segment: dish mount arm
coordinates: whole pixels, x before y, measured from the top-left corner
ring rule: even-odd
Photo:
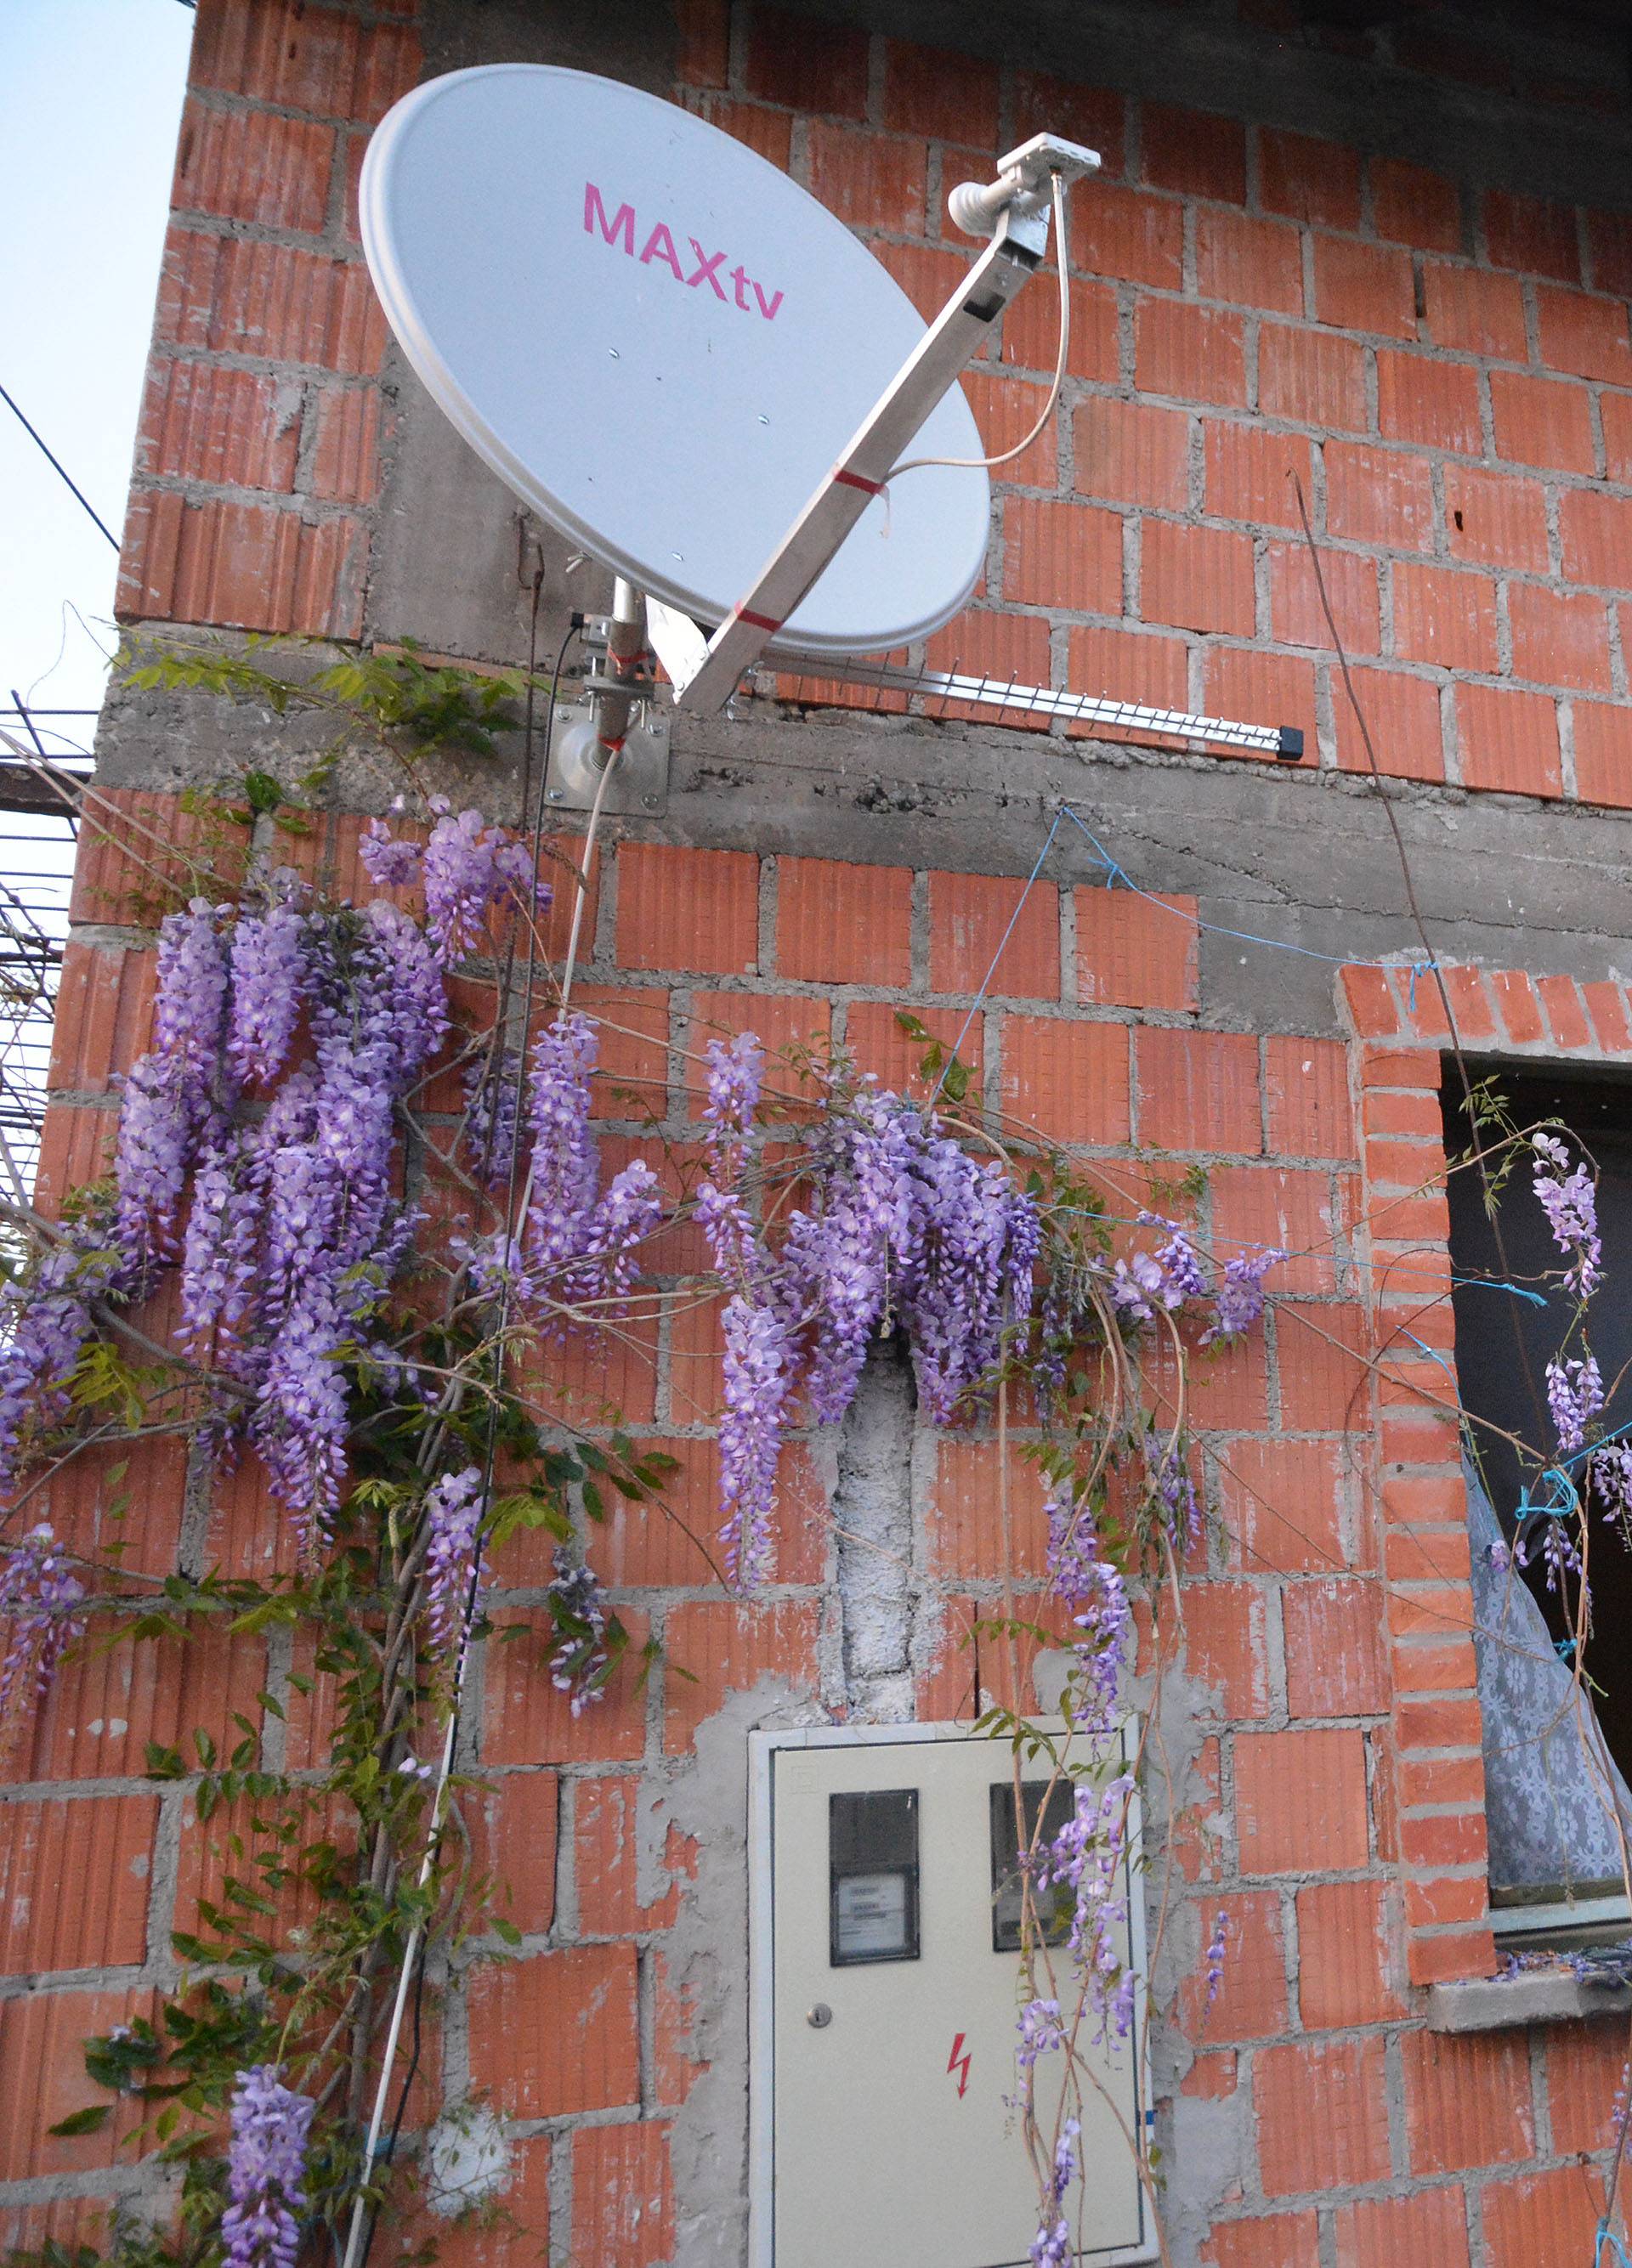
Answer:
[[[707,642],[704,653],[676,654],[683,677],[666,652],[662,657],[675,681],[676,707],[703,712],[718,711],[808,593],[890,475],[925,420],[990,335],[990,327],[1037,269],[1046,249],[1052,175],[1072,179],[1098,169],[1097,153],[1051,136],[1039,135],[999,162],[1000,180],[987,188],[963,184],[949,200],[954,218],[969,233],[991,233],[991,242],[810,499],[751,587]]]

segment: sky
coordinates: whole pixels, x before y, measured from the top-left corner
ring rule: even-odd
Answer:
[[[151,323],[193,15],[179,0],[0,0],[0,380],[115,534],[121,532]],[[115,554],[2,401],[0,405],[0,706],[11,705],[15,687],[31,706],[94,708],[100,700],[112,613]],[[89,720],[61,720],[78,738]]]

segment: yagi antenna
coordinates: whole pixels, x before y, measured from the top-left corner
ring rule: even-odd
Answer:
[[[559,68],[516,64],[457,71],[419,87],[393,107],[369,144],[360,185],[362,237],[375,286],[406,357],[461,434],[519,497],[618,578],[582,706],[565,705],[551,751],[551,799],[572,806],[592,798],[614,750],[624,750],[611,807],[653,807],[661,797],[670,709],[646,666],[648,643],[667,672],[673,707],[716,713],[755,665],[1198,741],[1300,757],[1301,733],[961,674],[906,672],[866,658],[917,645],[962,611],[985,563],[991,515],[986,452],[957,379],[1045,257],[1055,191],[1099,168],[1096,152],[1039,134],[1002,159],[992,184],[962,183],[948,199],[954,222],[986,247],[927,327],[887,270],[831,212],[756,153],[693,114],[622,83]]]

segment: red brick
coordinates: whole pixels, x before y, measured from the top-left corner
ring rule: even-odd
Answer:
[[[95,1557],[125,1571],[162,1578],[175,1574],[186,1491],[187,1442],[178,1436],[154,1435],[87,1446],[36,1481],[30,1516],[48,1519],[65,1546],[77,1556]]]
[[[301,0],[273,0],[266,6],[238,5],[215,9],[198,26],[188,72],[193,85],[343,121],[374,120],[416,81],[421,60],[417,34],[402,25],[366,28],[334,11],[301,4]]]
[[[1544,572],[1549,563],[1545,495],[1540,483],[1509,474],[1493,474],[1471,468],[1446,466],[1444,475],[1448,547],[1455,558]]]
[[[1310,1885],[1299,1890],[1296,1901],[1299,1955],[1299,2003],[1302,2023],[1313,2030],[1381,2021],[1405,2014],[1405,2003],[1390,1981],[1393,1961],[1384,1884],[1367,1881]]]
[[[1244,534],[1147,518],[1141,522],[1141,613],[1146,621],[1247,637],[1252,635],[1255,614],[1252,538]]]
[[[740,100],[720,92],[705,92],[686,96],[687,105],[720,129],[756,151],[783,172],[791,171],[793,121],[786,114],[757,103]]]
[[[1426,250],[1457,252],[1462,247],[1463,235],[1460,189],[1456,183],[1424,167],[1403,160],[1373,158],[1370,172],[1373,217],[1378,235]]]
[[[1324,429],[1363,431],[1368,423],[1364,383],[1364,350],[1354,341],[1314,329],[1268,323],[1262,327],[1259,341],[1259,406],[1263,415]]]
[[[141,2117],[141,2107],[133,2096],[115,2099],[112,2116],[98,2132],[72,2138],[53,2137],[48,2129],[92,2102],[107,2103],[108,2096],[85,2076],[84,2041],[140,2017],[151,2022],[155,2013],[151,1992],[111,1989],[97,1992],[38,1992],[0,2000],[0,2179],[11,2180],[67,2174],[80,2176],[122,2162]]]
[[[230,351],[262,356],[279,364],[304,363],[343,375],[367,373],[378,367],[386,336],[384,320],[364,268],[310,251],[242,238],[206,236],[174,225],[167,239],[161,269],[155,328],[155,343],[194,350]]]
[[[1245,198],[1245,137],[1243,127],[1233,119],[1165,104],[1145,103],[1142,112],[1144,178],[1156,188],[1240,205]]]
[[[1237,1832],[1243,1873],[1265,1874],[1333,1870],[1362,1867],[1368,1859],[1364,1742],[1359,1730],[1299,1728],[1279,1732],[1239,1734],[1235,1742]]]
[[[1417,1932],[1483,1921],[1488,1911],[1487,1883],[1477,1875],[1425,1882],[1409,1880],[1404,1884],[1404,1917],[1407,1931]],[[1484,1789],[1481,1773],[1478,1790],[1470,1800],[1476,1803],[1483,1800]]]
[[[1565,574],[1572,580],[1621,590],[1632,589],[1632,500],[1590,490],[1569,490],[1560,499],[1560,524]]]
[[[1230,1560],[1251,1574],[1332,1573],[1344,1567],[1344,1520],[1336,1446],[1312,1440],[1231,1440],[1219,1449],[1219,1497],[1230,1544]],[[1318,1710],[1318,1714],[1350,1714],[1348,1710]]]
[[[1354,2186],[1385,2179],[1390,2169],[1383,2039],[1373,2036],[1359,2039],[1310,2041],[1259,2050],[1254,2057],[1253,2092],[1258,2120],[1259,2167],[1263,2189],[1267,2195]]]
[[[176,494],[148,492],[134,496],[127,520],[115,609],[121,619],[159,619],[255,629],[276,633],[355,637],[361,629],[361,583],[366,543],[361,525],[347,517],[309,521],[298,512],[228,499],[190,504]]]
[[[1632,1020],[1628,1020],[1624,989],[1614,982],[1604,981],[1584,983],[1581,989],[1599,1046],[1608,1053],[1632,1050]]]
[[[1358,152],[1342,144],[1294,132],[1265,128],[1259,135],[1259,178],[1261,199],[1266,209],[1300,221],[1333,228],[1352,230],[1359,227],[1361,163]]]
[[[310,482],[311,494],[322,500],[361,504],[372,502],[378,494],[380,399],[373,388],[324,389],[317,398]]]
[[[905,987],[911,980],[912,872],[908,868],[850,865],[840,861],[784,857],[778,863],[777,967],[782,976],[831,983],[867,983],[881,986]]]
[[[1392,570],[1394,642],[1397,652],[1404,659],[1435,663],[1446,669],[1495,673],[1498,659],[1495,585],[1488,577],[1402,562]]]
[[[1479,2193],[1489,2268],[1543,2268],[1545,2264],[1587,2261],[1594,2247],[1603,2205],[1602,2178],[1597,2168],[1569,2166],[1529,2174],[1512,2180],[1486,2183]]]
[[[938,315],[952,292],[969,274],[971,259],[962,251],[919,244],[901,245],[880,241],[872,249],[927,323]]]
[[[1138,306],[1135,321],[1136,372],[1140,391],[1189,401],[1244,407],[1246,401],[1243,322],[1235,313],[1175,300],[1145,298]]]
[[[729,0],[676,0],[676,20],[677,37],[676,77],[684,85],[718,87],[725,85],[728,70]]]
[[[1424,263],[1424,287],[1428,328],[1435,345],[1464,352],[1518,362],[1528,361],[1523,287],[1518,281],[1476,267],[1429,261]]]
[[[1390,438],[1472,455],[1483,454],[1477,373],[1468,365],[1434,360],[1419,354],[1379,350],[1377,356],[1378,426],[1382,434]]]
[[[1021,603],[1080,613],[1120,614],[1122,605],[1122,522],[1119,514],[1080,504],[1011,495],[1003,504],[1004,595]]]
[[[889,137],[812,118],[807,127],[810,188],[819,200],[850,225],[916,235],[923,232],[927,202],[927,151],[922,140]],[[827,29],[809,19],[803,19],[811,32]]]
[[[1264,1591],[1249,1582],[1207,1582],[1187,1584],[1185,1594],[1185,1660],[1191,1675],[1217,1697],[1216,1711],[1228,1719],[1253,1719],[1266,1715],[1270,1699]],[[1269,2031],[1284,2028],[1278,2021],[1262,2027]],[[1215,1709],[1203,1705],[1205,1714],[1213,1715]]]
[[[1185,510],[1188,501],[1189,418],[1181,411],[1095,395],[1082,401],[1075,414],[1074,444],[1075,484],[1080,493],[1154,509]],[[1113,611],[1120,612],[1119,594]]]
[[[1105,173],[1119,173],[1124,163],[1124,115],[1126,99],[1120,92],[1026,69],[1016,69],[1013,75],[1011,129],[1021,142],[1039,131],[1053,131],[1097,150]]]
[[[156,957],[151,949],[89,946],[71,939],[66,944],[59,980],[48,1078],[50,1088],[85,1094],[107,1094],[150,1043]]]
[[[189,99],[183,112],[172,196],[173,207],[261,226],[310,233],[320,232],[324,224],[336,140],[331,128],[259,111],[213,110]]]
[[[1469,2257],[1465,2198],[1460,2188],[1452,2186],[1404,2196],[1360,2201],[1339,2206],[1334,2215],[1335,2268],[1398,2268],[1400,2263],[1433,2263],[1433,2268],[1466,2268]]]
[[[575,1788],[574,1873],[579,1901],[578,1934],[584,1937],[614,1936],[668,1928],[675,1918],[679,1895],[671,1867],[665,1867],[668,1881],[656,1900],[641,1902],[641,1809],[659,1818],[661,1802],[632,1775],[579,1779]],[[665,1854],[678,1862],[687,1848],[687,1839],[670,1823],[664,1836]]]
[[[1213,1171],[1213,1241],[1219,1258],[1228,1260],[1242,1251],[1274,1245],[1289,1256],[1275,1265],[1271,1281],[1280,1294],[1330,1292],[1335,1289],[1333,1248],[1344,1232],[1344,1223],[1333,1201],[1331,1177],[1326,1174],[1281,1167],[1226,1165]]]
[[[1626,2041],[1617,2025],[1591,2024],[1553,2028],[1545,2033],[1547,2083],[1554,2147],[1558,2153],[1592,2152],[1613,2146],[1616,2119],[1614,2103],[1626,2059]]]
[[[1538,682],[1609,693],[1613,686],[1608,619],[1603,600],[1591,595],[1562,593],[1544,586],[1514,582],[1508,591],[1515,676]]]
[[[146,1771],[148,1743],[185,1748],[191,1759],[195,1728],[203,1728],[224,1753],[243,1736],[233,1720],[235,1712],[257,1722],[261,1713],[256,1697],[265,1683],[265,1649],[256,1643],[215,1630],[195,1629],[185,1642],[121,1638],[112,1650],[80,1649],[66,1660],[41,1706],[4,1757],[0,1775],[8,1781],[129,1778]]]
[[[644,1697],[634,1690],[640,1668],[639,1655],[646,1633],[645,1618],[620,1607],[619,1618],[630,1634],[630,1642],[602,1690],[603,1698],[575,1718],[547,1675],[547,1658],[556,1631],[552,1618],[535,1610],[501,1611],[494,1617],[501,1628],[521,1627],[527,1636],[489,1646],[486,1663],[484,1758],[488,1764],[528,1766],[580,1759],[614,1762],[638,1758],[644,1747]]]
[[[620,966],[635,968],[671,968],[722,974],[750,974],[757,963],[758,861],[754,853],[689,849],[662,844],[625,843],[620,846],[617,955]]]
[[[1259,1152],[1262,1147],[1257,1040],[1251,1035],[1145,1028],[1136,1034],[1140,1142],[1170,1150]]]
[[[1406,2088],[1406,2129],[1413,2173],[1434,2175],[1532,2156],[1535,2148],[1527,2037],[1521,2032],[1450,2035],[1414,2029],[1403,2035],[1400,2043]]]
[[[1632,343],[1628,340],[1627,303],[1544,284],[1537,287],[1541,362],[1548,368],[1623,387],[1632,384]]]
[[[866,116],[868,69],[868,38],[865,30],[818,20],[757,1],[750,17],[743,84],[751,96],[804,113],[836,114],[859,120]]]
[[[471,1828],[477,1867],[496,1879],[492,1911],[527,1935],[547,1933],[554,1919],[559,1803],[558,1775],[550,1771],[525,1771],[490,1776],[464,1799],[464,1813]]]
[[[1209,422],[1205,426],[1205,509],[1209,516],[1245,522],[1255,527],[1265,524],[1292,528],[1301,525],[1296,482],[1301,482],[1304,500],[1312,511],[1311,449],[1306,438],[1272,431],[1252,423]]]
[[[1037,426],[1045,394],[1042,383],[996,375],[978,369],[965,374],[963,381],[985,447],[991,453],[1020,447]],[[1059,483],[1060,432],[1047,423],[1043,431],[1007,468],[1009,479],[1053,490]]]
[[[1592,475],[1596,468],[1588,389],[1572,382],[1539,379],[1518,372],[1493,371],[1490,379],[1496,454],[1516,461]]]
[[[1233,2051],[1216,2051],[1196,2055],[1181,2083],[1180,2093],[1200,2099],[1215,2101],[1227,2099],[1235,2093],[1238,2076],[1238,2058]]]
[[[1154,196],[1098,180],[1072,205],[1070,221],[1073,271],[1167,289],[1178,290],[1182,283],[1183,209],[1176,200]]]
[[[1215,2223],[1200,2256],[1207,2268],[1319,2268],[1318,2223],[1313,2210],[1283,2213],[1255,2214],[1251,2218]]]
[[[1300,231],[1284,223],[1255,218],[1224,208],[1200,208],[1196,218],[1196,271],[1200,296],[1295,316],[1303,313],[1303,286]]]
[[[870,1073],[890,1090],[925,1095],[940,1086],[940,1071],[926,1074],[920,1070],[926,1055],[925,1042],[910,1037],[900,1027],[895,1003],[854,1001],[847,1007],[845,1047],[860,1073]],[[984,1017],[978,1013],[971,1023],[961,1009],[914,1008],[914,1016],[947,1052],[956,1049],[971,1074],[975,1090],[978,1094],[984,1045]],[[996,989],[1001,994],[1005,983],[1001,980]]]
[[[1097,626],[1074,626],[1069,634],[1067,681],[1075,690],[1187,713],[1187,648],[1179,637]],[[1067,728],[1072,737],[1149,741],[1160,739],[1148,729],[1110,727],[1095,723],[1074,722]]]
[[[993,63],[949,49],[913,45],[892,40],[886,42],[882,121],[890,128],[984,149],[996,149],[998,135],[998,72]],[[802,94],[794,107],[807,107]]]
[[[1397,248],[1316,232],[1314,239],[1315,309],[1318,320],[1334,328],[1408,338],[1416,337],[1413,270],[1409,254]]]
[[[1115,383],[1119,376],[1119,317],[1114,291],[1106,284],[1071,279],[1071,330],[1066,366],[1068,374],[1104,383]],[[1060,304],[1057,280],[1045,276],[1038,285],[1013,302],[1003,320],[1001,353],[1003,362],[1052,378],[1058,357]],[[1038,402],[1032,422],[1041,409]]]
[[[575,2254],[584,2260],[618,2264],[618,2268],[649,2268],[673,2257],[675,2235],[668,2125],[663,2122],[644,2120],[580,2129],[572,2137],[572,2239]]]
[[[1460,778],[1466,786],[1554,798],[1562,793],[1555,705],[1549,696],[1535,693],[1464,684],[1456,690]]]
[[[1495,1952],[1492,1931],[1487,1926],[1479,1930],[1440,1933],[1413,1937],[1407,1947],[1407,1962],[1411,1982],[1417,1985],[1490,1976],[1495,1968]]]
[[[1053,883],[1035,882],[1028,891],[1023,879],[936,872],[929,879],[930,984],[934,992],[973,994],[988,983],[995,997],[1058,999],[1060,993],[1059,897]]]
[[[1621,703],[1576,702],[1573,713],[1577,791],[1582,801],[1621,807],[1632,806],[1632,712]]]
[[[1129,1132],[1128,1032],[1123,1025],[1010,1015],[1002,1019],[1002,1093],[1004,1107],[1038,1127],[1047,1138],[1071,1145],[1110,1146],[1127,1142]]]
[[[0,1806],[0,1973],[13,1977],[63,1970],[141,1964],[146,1958],[149,1895],[158,1818],[157,1796],[21,1800]]]
[[[1261,1892],[1215,1894],[1196,1909],[1199,1936],[1204,1943],[1211,1939],[1217,1917],[1222,1913],[1226,1920],[1225,1957],[1221,1982],[1211,2005],[1207,2002],[1205,1972],[1194,1969],[1180,1984],[1180,2020],[1185,2037],[1199,2044],[1254,2039],[1289,2029],[1286,1959],[1277,1895]]]
[[[1380,1713],[1388,1705],[1380,1594],[1377,1585],[1357,1579],[1335,1576],[1324,1580],[1287,1586],[1282,1597],[1289,1704],[1292,1716],[1301,1718]]]
[[[1272,634],[1279,642],[1330,650],[1339,644],[1348,654],[1377,653],[1380,642],[1380,617],[1376,563],[1355,552],[1324,550],[1318,554],[1319,578],[1306,543],[1295,541],[1269,546]],[[1337,626],[1335,639],[1326,617],[1328,606]]]
[[[1562,1049],[1571,1050],[1587,1048],[1594,1043],[1580,994],[1574,980],[1567,976],[1554,976],[1537,978],[1537,990],[1546,1011],[1554,1042]]]
[[[1273,1034],[1266,1041],[1266,1073],[1271,1151],[1290,1155],[1346,1158],[1354,1154],[1355,1147],[1345,1049],[1333,1041]]]
[[[1331,534],[1371,543],[1393,550],[1424,551],[1433,549],[1433,498],[1431,468],[1427,460],[1401,451],[1381,449],[1368,444],[1331,441],[1324,451],[1326,482],[1326,525]]]
[[[1482,200],[1484,227],[1489,258],[1495,267],[1549,276],[1568,284],[1580,281],[1580,261],[1575,209],[1501,191],[1488,191]]]
[[[1439,688],[1429,681],[1393,671],[1357,667],[1352,674],[1353,692],[1365,722],[1378,770],[1386,776],[1438,781],[1444,777]],[[1339,765],[1345,770],[1369,774],[1371,763],[1346,684],[1336,682],[1333,693]]]
[[[1020,615],[983,608],[970,608],[928,640],[925,654],[929,668],[987,676],[996,681],[1046,686],[1052,681],[1048,624],[1038,615]],[[970,702],[934,703],[935,717],[969,718],[991,725],[993,712]],[[1024,721],[1033,729],[1046,729],[1047,718],[1039,713],[1029,718],[1005,713],[1010,725]]]
[[[1607,479],[1624,486],[1632,483],[1632,396],[1602,390],[1599,394],[1599,407],[1604,441]]]
[[[157,357],[151,361],[136,450],[136,469],[151,478],[180,478],[287,493],[293,489],[300,434],[301,388],[290,381],[184,359]]]
[[[1585,217],[1591,283],[1598,291],[1617,297],[1632,297],[1632,223],[1623,212],[1588,210]]]
[[[111,1173],[118,1124],[116,1111],[50,1103],[44,1113],[33,1192],[33,1205],[48,1219],[58,1219],[66,1196]]]
[[[752,1690],[764,1679],[805,1697],[815,1691],[818,1609],[801,1601],[758,1606],[720,1603],[690,1604],[676,1609],[669,1617],[668,1657],[690,1676],[667,1679],[664,1746],[671,1755],[688,1751],[698,1727],[721,1707],[729,1693]]]
[[[1203,707],[1209,715],[1253,718],[1301,730],[1305,751],[1301,762],[1307,769],[1318,762],[1315,668],[1311,661],[1243,649],[1213,646],[1205,651]]]
[[[1093,1005],[1193,1012],[1198,1007],[1198,933],[1194,900],[1185,896],[1154,899],[1103,888],[1078,888],[1074,898],[1077,932],[1077,984],[1079,999]]]
[[[472,2083],[491,2093],[498,2108],[509,2117],[527,2119],[637,2105],[639,2100],[637,1977],[634,1948],[627,1944],[575,1948],[476,1969],[467,1987]]]

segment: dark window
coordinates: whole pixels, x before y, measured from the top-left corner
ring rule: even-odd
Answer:
[[[990,1827],[994,1952],[1019,1951],[1023,1895],[1018,1860],[1020,1851],[1039,1852],[1058,1836],[1074,1814],[1075,1784],[1063,1773],[1052,1781],[1035,1780],[1022,1784],[1023,1822],[1017,1833],[1015,1792],[1013,1778],[993,1783],[990,1789]],[[1034,1894],[1033,1906],[1044,1941],[1051,1945],[1063,1943],[1070,1926],[1075,1900],[1067,1887],[1056,1884]],[[1037,1833],[1039,1812],[1043,1815],[1042,1833]]]

